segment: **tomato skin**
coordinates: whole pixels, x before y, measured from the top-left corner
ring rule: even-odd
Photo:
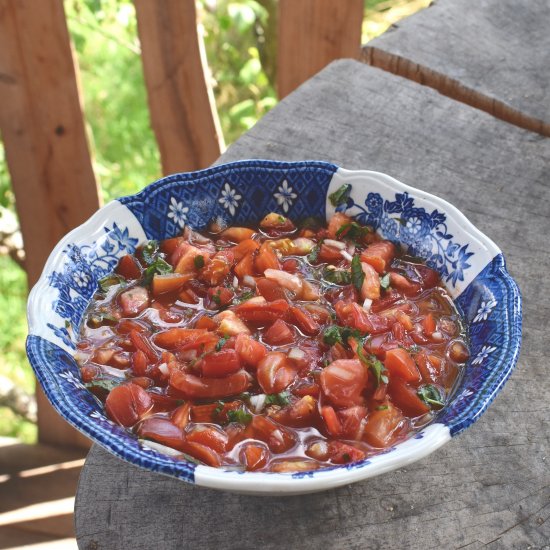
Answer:
[[[371,334],[377,334],[385,332],[391,327],[391,320],[383,316],[368,312],[358,304],[341,300],[335,304],[336,314],[341,323],[352,328],[356,328],[363,332],[367,332]]]
[[[289,303],[285,300],[277,300],[263,304],[245,302],[234,309],[235,313],[242,319],[246,321],[257,322],[255,323],[273,322],[284,317],[289,309]]]
[[[265,393],[270,394],[279,393],[285,389],[295,378],[296,372],[289,364],[288,358],[284,353],[278,352],[270,352],[259,362],[257,370],[257,379],[259,384]]]
[[[191,399],[215,399],[241,393],[245,391],[250,385],[250,379],[246,371],[242,370],[222,378],[201,378],[195,375],[183,372],[178,370],[175,370],[170,373],[169,385],[179,392],[184,398]]]
[[[227,434],[220,428],[219,429],[212,426],[197,425],[190,431],[186,432],[185,437],[186,441],[202,444],[210,448],[219,453],[225,452],[228,440]]]
[[[410,386],[403,380],[397,377],[389,380],[388,392],[394,404],[406,415],[410,417],[416,417],[427,413],[431,410],[429,406],[421,400],[417,394],[416,389]]]
[[[330,239],[336,240],[339,238],[337,232],[344,226],[351,223],[352,219],[348,216],[340,212],[336,212],[330,220],[327,228],[327,232]]]
[[[271,269],[280,270],[280,263],[278,258],[273,248],[270,246],[269,241],[265,241],[260,247],[260,248],[254,262],[255,267],[258,272],[263,274],[266,269]]]
[[[295,335],[294,330],[286,323],[281,319],[277,319],[265,333],[263,339],[267,344],[277,346],[291,343],[294,341]]]
[[[388,402],[381,406],[386,408],[379,408],[369,413],[365,426],[363,438],[368,444],[378,448],[386,448],[395,440],[401,431],[405,420],[401,411]]]
[[[300,307],[296,306],[291,306],[290,311],[293,317],[297,327],[305,334],[311,336],[317,334],[320,330],[320,326],[311,314]]]
[[[235,349],[240,359],[246,366],[255,368],[267,353],[265,346],[256,340],[249,336],[241,333],[242,334],[237,335],[235,343]]]
[[[244,464],[247,471],[255,471],[265,467],[269,459],[270,454],[266,446],[259,443],[249,443],[242,448],[241,453],[241,460]]]
[[[386,352],[384,363],[385,367],[390,373],[392,378],[395,377],[399,377],[408,382],[418,382],[420,379],[420,373],[411,355],[404,348],[394,348]]]
[[[251,425],[255,438],[265,442],[273,453],[282,453],[290,449],[295,443],[295,438],[289,430],[270,419],[262,416],[254,416]]]
[[[154,337],[154,344],[164,349],[174,349],[183,345],[187,344],[196,340],[207,333],[206,329],[173,328],[162,332],[157,333]]]
[[[180,450],[210,466],[215,467],[219,467],[222,462],[219,454],[208,446],[192,441],[184,441]]]
[[[138,433],[140,437],[150,439],[167,446],[178,450],[182,450],[184,442],[183,430],[167,419],[156,417],[151,417],[144,420],[140,425],[138,429]]]
[[[343,464],[355,462],[362,460],[366,457],[365,452],[364,452],[357,448],[339,441],[333,441],[329,443],[328,450],[328,454],[331,461],[335,464]]]
[[[381,241],[370,244],[363,252],[360,257],[361,262],[369,263],[379,274],[381,274],[387,271],[395,255],[395,245],[389,241]]]
[[[150,395],[142,388],[138,385],[130,383],[117,386],[111,390],[105,402],[105,409],[108,416],[115,422],[124,427],[130,427],[137,423],[152,407],[153,404]]]
[[[125,255],[120,259],[115,272],[120,275],[126,279],[139,279],[141,276],[141,270],[137,263],[136,259],[131,255]]]
[[[356,405],[360,405],[364,402],[361,394],[366,386],[368,375],[367,371],[360,361],[355,359],[339,359],[324,368],[320,376],[320,381],[323,392],[330,402],[337,406],[346,407]]]
[[[276,281],[264,277],[256,279],[256,284],[258,293],[265,298],[268,302],[272,302],[278,300],[287,300],[287,295],[285,289],[279,285]]]
[[[201,370],[203,376],[211,378],[221,378],[231,374],[235,373],[241,369],[241,363],[237,352],[233,349],[222,349],[221,351],[208,354],[200,361],[198,366]]]
[[[155,362],[159,360],[160,356],[159,352],[155,350],[147,338],[143,333],[133,330],[129,334],[132,342],[137,350],[141,350],[147,357],[150,361]]]
[[[368,263],[362,262],[361,266],[364,276],[363,282],[361,288],[361,297],[364,301],[366,299],[375,300],[380,298],[381,291],[380,280],[379,276],[375,269]]]

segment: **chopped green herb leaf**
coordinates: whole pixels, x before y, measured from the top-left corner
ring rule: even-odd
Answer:
[[[336,325],[332,325],[326,329],[323,335],[323,339],[326,344],[331,346],[340,343],[346,345],[348,344],[348,339],[352,338],[364,341],[365,335],[356,329],[352,329],[349,327],[341,327]]]
[[[387,290],[389,288],[390,284],[390,274],[388,273],[381,277],[380,278],[380,285],[383,289]]]
[[[376,407],[376,410],[387,410],[388,408],[388,406],[386,405],[381,405]]]
[[[362,242],[364,238],[370,231],[369,227],[359,225],[356,221],[342,225],[336,232],[336,236],[358,243]]]
[[[361,289],[365,276],[363,272],[361,264],[359,255],[355,255],[352,260],[351,265],[351,280],[354,286],[357,290]]]
[[[157,258],[159,254],[159,245],[158,241],[154,240],[149,240],[144,246],[142,250],[142,255],[143,259],[147,265],[154,263]]]
[[[420,387],[417,391],[418,396],[427,404],[434,408],[438,409],[443,407],[445,403],[445,398],[443,393],[438,387],[434,385],[429,384]]]
[[[265,405],[274,405],[285,406],[290,403],[290,392],[284,391],[277,394],[270,394],[266,395]]]
[[[344,453],[342,456],[344,462],[348,462],[351,461],[351,457],[349,453]]]
[[[200,255],[198,255],[194,257],[194,265],[196,269],[202,269],[204,266],[205,265],[204,256]]]
[[[218,291],[213,295],[212,296],[212,300],[218,305],[222,304],[221,303],[221,292],[219,288]]]
[[[250,299],[254,297],[255,295],[254,291],[250,290],[244,292],[239,296],[235,298],[234,297],[233,303],[236,304],[241,303]]]
[[[229,339],[228,337],[224,337],[220,338],[215,347],[215,349],[217,352],[221,351],[221,350],[225,344]]]
[[[351,275],[349,271],[338,269],[323,269],[323,279],[328,282],[339,285],[347,285],[351,283]]]
[[[278,219],[279,223],[284,224],[286,222],[286,218],[284,216],[280,215],[278,215]]]
[[[367,356],[364,351],[362,341],[357,347],[356,352],[359,358],[364,365],[369,368],[374,375],[378,386],[381,383],[388,383],[388,377],[384,374],[386,370],[382,362],[377,359],[374,355]]]
[[[119,285],[126,286],[126,280],[121,276],[117,274],[113,273],[103,278],[98,281],[98,285],[102,292],[107,292],[110,287],[115,285]]]
[[[246,425],[251,422],[252,418],[251,414],[242,409],[236,410],[229,410],[227,415],[229,422],[235,422]]]
[[[146,286],[150,285],[155,274],[167,274],[173,272],[173,267],[163,259],[159,257],[153,262],[149,265],[143,274],[142,280],[142,284]]]
[[[350,192],[352,187],[351,184],[344,184],[334,192],[329,195],[329,199],[332,205],[336,207],[346,203],[349,197]]]
[[[307,257],[307,260],[311,263],[316,263],[318,260],[319,253],[324,239],[321,239],[314,247],[311,251]]]
[[[95,379],[89,382],[85,383],[85,387],[91,390],[96,389],[107,390],[105,391],[109,392],[116,387],[122,382],[120,379],[102,378],[98,378],[100,379]]]
[[[214,409],[213,414],[215,417],[217,416],[223,411],[225,403],[222,401],[217,401],[218,404],[216,408]]]

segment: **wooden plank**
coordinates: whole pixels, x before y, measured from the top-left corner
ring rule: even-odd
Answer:
[[[198,34],[195,0],[166,0],[160,3],[149,0],[135,0],[139,36],[142,49],[142,58],[152,124],[159,147],[164,174],[201,169],[211,164],[225,147],[215,104],[202,37]]]
[[[44,0],[40,2],[29,0],[0,0],[0,124],[26,251],[26,269],[30,286],[35,283],[51,250],[61,237],[88,218],[99,207],[99,198],[86,139],[81,107],[67,26],[61,0]],[[39,437],[42,442],[89,445],[86,439],[68,425],[55,413],[39,389],[37,393]]]
[[[346,57],[357,58],[360,52],[361,30],[363,18],[363,0],[279,0],[279,16],[277,86],[279,98],[283,98],[333,60]]]
[[[257,498],[204,489],[130,466],[94,445],[83,468],[76,504],[76,533],[81,547],[146,549],[154,546],[161,536],[164,548],[314,549],[441,548],[544,548],[550,539],[549,502],[550,409],[544,398],[550,391],[550,380],[547,374],[547,320],[550,315],[550,282],[539,274],[550,270],[550,256],[545,253],[550,226],[547,204],[550,199],[550,141],[512,126],[441,95],[431,89],[354,61],[336,61],[282,102],[228,150],[219,163],[252,157],[288,160],[318,159],[332,161],[351,169],[365,168],[383,171],[452,202],[504,249],[510,270],[520,284],[524,298],[524,346],[518,368],[486,414],[472,427],[435,453],[403,469],[333,491],[306,496],[278,498]]]
[[[363,59],[368,63],[434,88],[446,95],[473,106],[520,127],[550,136],[550,73],[548,69],[550,45],[550,5],[547,0],[532,0],[520,5],[513,0],[480,0],[474,3],[463,0],[438,0],[427,9],[401,22],[394,28],[367,44],[363,51]]]

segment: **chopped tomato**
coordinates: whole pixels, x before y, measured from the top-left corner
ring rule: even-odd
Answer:
[[[359,461],[364,459],[366,455],[365,452],[357,448],[339,441],[334,441],[328,444],[328,454],[332,462],[336,464],[345,464]]]
[[[251,425],[253,431],[256,438],[266,443],[272,452],[277,453],[282,453],[290,449],[295,443],[295,438],[288,429],[268,418],[261,416],[254,416]]]
[[[258,323],[273,322],[285,316],[290,307],[286,300],[276,300],[272,302],[268,302],[261,304],[249,300],[237,306],[234,310],[239,317],[244,320]]]
[[[287,296],[285,290],[277,281],[263,277],[256,280],[256,284],[257,290],[261,296],[262,296],[269,302],[280,300],[286,300]]]
[[[165,349],[173,349],[194,341],[201,336],[205,335],[207,333],[206,329],[173,328],[156,334],[154,340],[155,345]]]
[[[436,330],[436,322],[432,313],[428,313],[424,318],[422,322],[424,332],[427,336],[431,336]]]
[[[241,364],[239,357],[236,351],[232,349],[223,349],[223,350],[205,355],[202,360],[199,361],[198,365],[204,377],[217,378],[221,378],[230,374],[232,374],[240,370]]]
[[[325,406],[321,408],[321,415],[325,423],[327,430],[330,435],[334,437],[338,437],[342,432],[342,426],[340,421],[333,407],[331,406]]]
[[[255,259],[255,267],[258,272],[263,274],[266,269],[280,269],[280,263],[276,254],[274,250],[270,245],[269,241],[265,241],[261,246]]]
[[[163,275],[155,274],[153,278],[152,287],[152,292],[155,297],[171,292],[176,292],[182,289],[183,286],[188,279],[184,274],[173,273]]]
[[[243,241],[251,239],[255,232],[253,229],[241,227],[230,227],[221,232],[219,236],[223,239],[234,242],[239,243]]]
[[[339,238],[339,231],[346,225],[350,224],[353,220],[348,216],[340,212],[336,212],[331,218],[327,229],[328,235],[331,239],[335,239]]]
[[[297,260],[292,258],[290,258],[283,261],[282,265],[282,269],[287,272],[292,274],[296,273],[299,269],[299,264]]]
[[[220,313],[215,316],[215,320],[220,323],[217,329],[218,333],[226,337],[229,336],[235,336],[239,334],[250,334],[250,331],[244,322],[236,315],[234,311],[228,310]]]
[[[383,274],[388,270],[395,255],[395,245],[389,241],[380,241],[370,244],[361,254],[360,259],[361,261],[371,265],[379,274]]]
[[[140,425],[138,429],[139,436],[146,439],[150,439],[159,443],[178,450],[182,450],[184,442],[184,439],[182,429],[169,420],[164,418],[156,417],[151,417],[144,420]]]
[[[200,279],[211,286],[220,285],[224,279],[229,273],[234,262],[234,253],[230,250],[223,250],[216,253],[201,271],[200,275]]]
[[[402,292],[407,296],[415,296],[419,292],[421,288],[419,284],[412,282],[404,276],[398,273],[394,272],[390,272],[390,284],[394,287]]]
[[[257,379],[259,384],[265,393],[270,394],[278,393],[286,389],[292,383],[296,376],[296,371],[290,365],[287,357],[284,353],[278,352],[270,352],[259,362],[257,370]]]
[[[250,386],[250,378],[244,369],[223,378],[201,378],[193,374],[186,373],[179,370],[175,370],[170,373],[170,385],[179,392],[184,397],[190,399],[215,399],[238,394],[243,392]]]
[[[463,363],[467,361],[470,355],[468,350],[462,342],[458,341],[454,341],[451,345],[449,349],[449,357],[454,361],[458,363]]]
[[[374,300],[380,298],[380,279],[377,272],[370,264],[362,262],[361,266],[364,276],[363,282],[361,288],[361,297],[363,300],[367,299]]]
[[[386,352],[384,363],[387,370],[391,373],[392,377],[396,376],[401,378],[406,381],[413,382],[418,382],[420,379],[420,374],[413,358],[404,348],[394,348]]]
[[[408,416],[415,417],[425,414],[430,411],[430,407],[423,401],[419,397],[416,389],[410,386],[403,380],[400,378],[396,377],[391,379],[388,388],[388,392],[394,404],[401,409],[402,412]]]
[[[149,294],[147,289],[141,286],[135,286],[121,293],[119,299],[123,315],[127,317],[133,317],[141,312],[149,306]]]
[[[172,255],[170,259],[171,264],[174,266],[174,271],[179,274],[194,274],[197,270],[197,262],[201,259],[198,257],[202,257],[202,264],[206,264],[210,255],[200,249],[184,241],[179,246]]]
[[[237,245],[231,248],[234,255],[235,261],[240,261],[246,256],[252,256],[253,253],[260,248],[260,245],[255,241],[251,239],[247,239],[242,241]]]
[[[267,233],[271,235],[276,234],[289,233],[294,231],[295,227],[291,220],[281,214],[272,212],[268,214],[264,217],[260,223],[260,228],[267,232]]]
[[[369,413],[365,426],[363,437],[366,442],[374,447],[380,448],[384,448],[393,443],[400,434],[400,430],[406,421],[401,411],[388,402],[380,406],[375,410]]]
[[[185,437],[187,441],[201,444],[210,448],[219,453],[225,452],[228,438],[225,432],[220,428],[216,428],[212,426],[195,425],[191,430],[186,432]]]
[[[120,260],[115,272],[125,278],[130,280],[137,279],[141,278],[141,270],[135,258],[131,255],[124,255]]]
[[[342,425],[342,434],[345,438],[360,440],[362,434],[364,422],[367,412],[366,407],[360,406],[354,406],[342,410],[338,412]]]
[[[309,335],[313,335],[317,334],[320,330],[320,326],[313,316],[308,313],[298,306],[291,306],[290,310],[293,317],[296,325],[304,334]]]
[[[251,471],[258,470],[266,466],[269,458],[269,450],[264,445],[256,443],[249,443],[242,448],[241,452],[242,456],[241,460],[245,465],[246,470]]]
[[[363,400],[362,393],[366,386],[368,375],[366,369],[359,360],[353,359],[340,359],[333,362],[322,371],[320,378],[321,385],[323,392],[326,396],[334,405],[345,407],[362,404]]]
[[[219,309],[228,305],[231,303],[234,297],[234,292],[230,288],[219,286],[208,289],[209,307],[211,309]]]
[[[277,319],[264,334],[263,338],[266,343],[274,346],[278,346],[291,343],[295,340],[295,334],[292,328],[281,319]]]
[[[184,441],[181,450],[187,454],[195,458],[209,466],[218,467],[221,465],[221,458],[219,454],[208,446],[198,443],[190,441]]]
[[[147,337],[144,336],[144,333],[133,330],[129,334],[132,342],[137,350],[141,350],[145,354],[149,360],[153,362],[158,361],[160,355],[158,351],[152,346]]]
[[[235,349],[241,361],[246,365],[250,367],[256,367],[260,361],[264,358],[267,352],[265,346],[248,335],[242,333],[237,335],[235,345]]]
[[[251,253],[244,256],[237,264],[234,268],[235,275],[240,279],[242,279],[246,276],[254,276],[254,261],[252,253]]]
[[[150,395],[142,388],[135,384],[130,383],[119,385],[112,389],[107,397],[105,404],[105,408],[108,416],[115,422],[123,426],[128,427],[132,426],[146,414],[152,407],[152,401]]]
[[[186,403],[177,408],[172,412],[171,416],[171,420],[181,431],[186,427],[190,420],[191,404],[190,402],[186,402]]]

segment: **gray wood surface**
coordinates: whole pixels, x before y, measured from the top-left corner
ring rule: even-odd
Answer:
[[[520,2],[512,0],[436,0],[430,7],[402,21],[381,36],[368,43],[366,48],[367,60],[375,65],[420,82],[521,126],[550,135],[550,2],[546,0],[531,0]]]
[[[219,162],[249,158],[329,160],[351,169],[377,169],[451,201],[501,246],[524,294],[524,344],[518,368],[488,411],[477,423],[437,452],[407,468],[336,490],[302,497],[268,498],[243,496],[202,489],[130,466],[94,445],[83,469],[76,504],[76,530],[80,548],[87,550],[113,548],[293,549],[480,548],[550,548],[550,422],[547,330],[550,313],[550,257],[546,249],[550,227],[550,140],[517,128],[439,94],[428,88],[354,61],[338,61],[298,89],[228,150]]]

